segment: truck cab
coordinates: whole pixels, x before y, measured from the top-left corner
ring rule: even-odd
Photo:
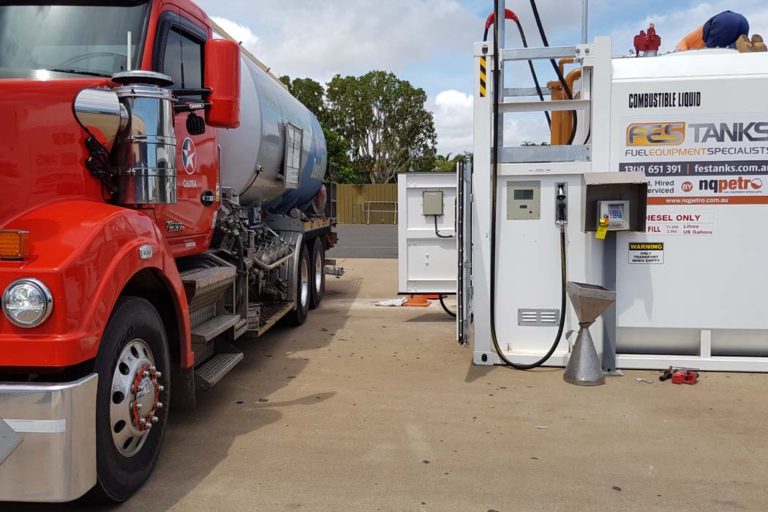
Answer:
[[[193,409],[196,389],[209,389],[244,357],[232,343],[246,334],[261,335],[283,317],[299,325],[319,302],[324,288],[325,250],[334,243],[333,221],[322,212],[323,190],[318,187],[286,209],[275,205],[295,191],[286,189],[294,166],[298,190],[305,170],[321,181],[325,171],[325,143],[315,118],[283,89],[271,93],[309,121],[275,119],[270,159],[258,152],[255,167],[234,160],[227,169],[221,162],[238,150],[231,140],[263,144],[264,134],[248,131],[253,116],[266,123],[258,107],[240,104],[244,68],[275,86],[276,79],[238,44],[217,33],[207,14],[189,0],[83,2],[20,2],[0,7],[0,165],[0,185],[9,192],[0,206],[0,289],[3,313],[0,317],[0,501],[70,501],[90,492],[104,501],[125,501],[147,480],[158,457],[169,409]],[[222,169],[229,173],[256,173],[246,186],[222,182]],[[286,191],[270,203],[254,192],[276,187]],[[256,200],[240,201],[240,195],[256,196]],[[257,87],[250,98],[267,94]]]

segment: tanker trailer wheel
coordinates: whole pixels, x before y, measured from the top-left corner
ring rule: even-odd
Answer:
[[[305,321],[309,311],[311,298],[311,269],[309,253],[306,247],[302,244],[298,268],[296,298],[296,308],[290,313],[287,316],[290,323],[295,326],[302,325]]]
[[[325,290],[325,251],[323,242],[321,237],[317,237],[314,242],[313,247],[312,265],[311,300],[310,305],[313,309],[318,307],[322,300]]]
[[[95,369],[99,375],[96,418],[97,424],[96,440],[98,481],[90,497],[99,502],[121,502],[126,500],[142,486],[151,473],[158,457],[167,421],[170,392],[170,373],[168,343],[162,321],[156,309],[147,300],[136,297],[122,297],[117,303],[105,331],[95,364]]]

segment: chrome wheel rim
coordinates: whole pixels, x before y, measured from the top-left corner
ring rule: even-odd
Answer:
[[[324,270],[323,259],[321,253],[317,253],[315,260],[315,290],[320,294],[322,287],[322,281]]]
[[[305,265],[303,261],[301,265],[300,288],[300,296],[301,306],[303,307],[307,304],[309,295],[309,273],[306,263]]]
[[[135,339],[126,344],[119,356],[113,372],[110,400],[110,428],[115,447],[124,457],[133,457],[141,450],[153,425],[158,422],[157,411],[163,407],[159,397],[164,388],[158,381],[162,375],[155,367],[155,359],[149,346],[144,340]]]

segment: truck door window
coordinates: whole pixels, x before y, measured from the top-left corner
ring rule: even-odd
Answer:
[[[203,44],[174,29],[169,30],[165,50],[162,72],[172,77],[174,81],[173,89],[203,89]]]

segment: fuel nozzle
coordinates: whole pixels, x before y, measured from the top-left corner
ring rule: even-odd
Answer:
[[[566,183],[559,183],[556,187],[556,224],[563,229],[567,223],[567,204]]]

